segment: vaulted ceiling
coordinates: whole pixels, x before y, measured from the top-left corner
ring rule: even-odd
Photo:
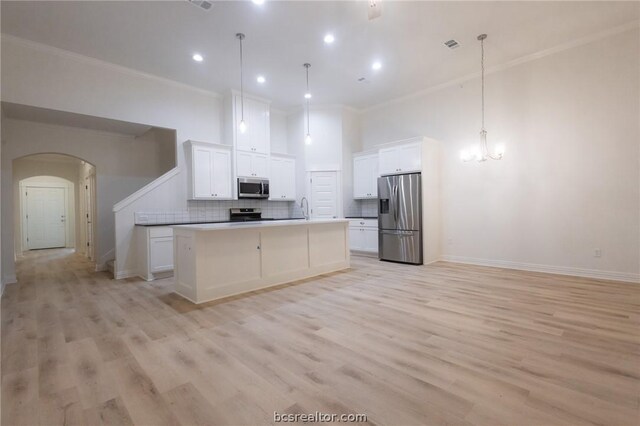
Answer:
[[[246,1],[224,2],[214,0],[211,10],[205,11],[185,1],[78,1],[60,2],[2,1],[1,32],[221,93],[239,87],[239,69],[237,32],[245,32],[245,90],[273,100],[275,107],[291,108],[302,104],[305,81],[303,63],[311,62],[310,81],[314,103],[344,104],[362,108],[477,72],[479,68],[478,34],[487,32],[486,61],[490,67],[639,20],[639,2],[452,2],[384,1],[382,16],[369,22],[366,1],[289,2],[267,0],[262,6]],[[442,44],[449,39],[456,39],[461,46],[453,51]],[[322,41],[326,32],[335,35],[335,42],[329,46]],[[200,64],[191,59],[196,51],[205,57]],[[376,72],[370,68],[373,61],[380,61],[383,67]],[[266,84],[256,83],[258,74],[266,76]]]

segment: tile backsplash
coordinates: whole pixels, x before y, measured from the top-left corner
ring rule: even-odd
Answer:
[[[192,200],[187,202],[187,209],[174,211],[157,211],[135,212],[135,224],[145,225],[183,223],[225,221],[229,220],[229,208],[261,208],[263,218],[300,218],[304,216],[299,204],[293,201],[287,202],[263,200],[240,200],[226,201]],[[377,200],[352,200],[344,207],[346,217],[377,217]]]
[[[348,217],[377,217],[378,215],[377,203],[377,199],[370,199],[368,200],[351,200],[345,207],[345,216]]]
[[[144,225],[170,223],[187,223],[217,221],[224,221],[229,220],[229,208],[262,208],[262,216],[266,218],[278,218],[303,217],[302,211],[294,201],[286,202],[262,200],[244,200],[222,201],[196,200],[188,201],[186,210],[170,211],[159,211],[135,212],[135,223]]]
[[[376,199],[372,199],[370,200],[361,200],[362,214],[363,216],[370,217],[377,217],[378,215],[378,200]]]

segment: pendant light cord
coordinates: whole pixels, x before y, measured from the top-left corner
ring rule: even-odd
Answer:
[[[240,44],[240,77],[241,99],[241,121],[243,121],[244,115],[243,117],[244,107],[243,82],[243,47],[242,42],[245,36],[244,34],[240,33],[236,34],[236,35],[239,40]]]
[[[312,66],[308,63],[305,63],[304,65],[306,69],[306,94],[310,93],[309,90],[309,67]],[[310,116],[309,104],[309,100],[307,97],[306,101],[307,111],[307,135],[310,135],[310,120],[309,116]]]
[[[481,89],[482,111],[482,130],[485,131],[485,77],[484,54],[484,37],[480,40],[481,42]]]

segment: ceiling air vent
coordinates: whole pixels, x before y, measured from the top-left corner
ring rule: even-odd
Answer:
[[[211,9],[213,5],[213,3],[209,1],[205,0],[188,0],[188,2],[198,7],[207,11]]]
[[[454,49],[460,46],[460,45],[456,40],[452,39],[451,40],[444,42],[445,46],[446,46],[451,49]]]

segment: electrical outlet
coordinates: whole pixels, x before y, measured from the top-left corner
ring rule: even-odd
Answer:
[[[594,251],[594,257],[598,258],[602,257],[602,250],[600,248],[596,248]]]

